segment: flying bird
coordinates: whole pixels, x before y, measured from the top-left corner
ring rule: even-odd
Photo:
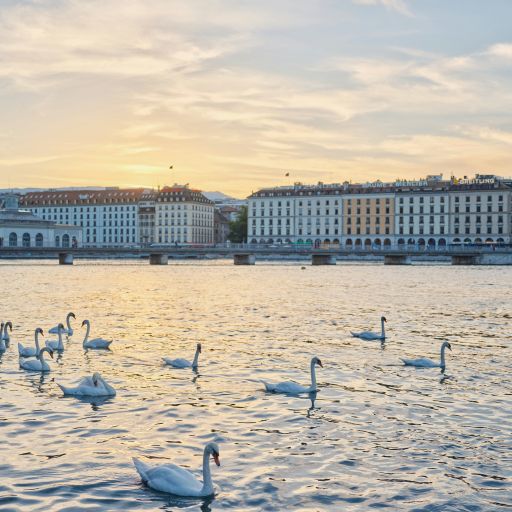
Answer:
[[[289,176],[289,172],[288,171],[285,175],[285,176]]]
[[[173,165],[170,165],[169,168],[171,171],[173,169]]]

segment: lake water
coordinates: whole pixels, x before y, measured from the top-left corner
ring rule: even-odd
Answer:
[[[0,263],[2,298],[1,317],[14,323],[11,346],[0,360],[0,443],[0,511],[134,510],[363,511],[378,509],[417,511],[492,511],[512,507],[512,321],[512,267],[391,266],[343,264],[332,267],[272,264],[238,267],[226,262],[173,263],[166,266],[121,262],[78,262],[74,265]],[[154,492],[142,485],[130,459],[134,455],[152,463],[174,462],[199,472],[204,444],[212,439],[220,443],[221,468],[211,467],[219,492],[213,501],[188,500]],[[32,344],[34,327],[48,328],[63,320],[69,310],[77,313],[76,332],[67,342],[62,358],[50,362],[52,372],[43,377],[19,369],[16,343]],[[56,383],[72,381],[98,370],[118,391],[117,397],[103,402],[64,398]],[[311,398],[266,394],[260,380],[309,382],[309,360],[317,354],[325,366],[317,371],[319,390],[313,408]],[[447,338],[452,344],[444,377],[439,370],[402,367],[399,357],[439,357],[440,343]],[[92,335],[113,339],[112,351],[82,351],[81,320],[91,319]],[[198,373],[163,366],[161,356],[192,357],[197,342],[204,344]],[[349,330],[380,330],[379,316],[387,316],[388,343],[366,342],[350,337]]]

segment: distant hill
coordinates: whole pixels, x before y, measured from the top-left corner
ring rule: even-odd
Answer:
[[[205,196],[212,201],[216,202],[233,201],[239,201],[239,199],[227,195],[221,192],[217,191],[213,191],[209,192],[203,192],[204,197]]]

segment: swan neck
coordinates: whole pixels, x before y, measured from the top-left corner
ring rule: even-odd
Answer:
[[[317,389],[316,382],[316,371],[315,364],[316,366],[316,361],[312,360],[314,361],[311,361],[311,390],[314,391]]]
[[[206,446],[203,455],[203,486],[202,493],[206,494],[210,494],[213,490],[213,484],[211,475],[209,459],[210,455],[209,451]]]
[[[38,352],[37,357],[41,363],[43,366],[45,362],[44,358],[44,354],[47,350],[46,347],[39,351],[39,354]]]
[[[66,323],[68,331],[71,329],[71,325],[70,320],[71,316],[69,313],[66,318]]]
[[[192,367],[197,367],[198,365],[199,352],[199,348],[197,348],[195,354],[192,365]]]
[[[90,324],[88,321],[86,324],[86,333],[83,342],[84,347],[88,339],[90,331]]]
[[[446,347],[444,344],[441,348],[440,363],[440,367],[444,368],[445,366],[445,353]]]
[[[384,338],[385,336],[385,321],[383,320],[381,320],[381,337]]]
[[[36,354],[38,354],[40,350],[39,341],[39,331],[37,330],[35,330],[35,340]]]

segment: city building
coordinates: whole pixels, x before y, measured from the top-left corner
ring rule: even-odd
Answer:
[[[21,197],[21,204],[35,215],[44,220],[81,226],[83,230],[83,245],[89,247],[125,247],[156,244],[202,244],[213,243],[214,237],[213,212],[213,203],[199,191],[185,186],[176,185],[158,190],[142,189],[121,189],[113,187],[100,190],[55,190],[31,192]]]
[[[21,247],[25,248],[34,247],[52,247],[56,246],[69,247],[78,247],[82,245],[82,229],[78,226],[63,224],[59,224],[50,220],[44,220],[28,211],[18,207],[18,195],[13,195],[5,194],[0,197],[0,247]]]
[[[278,244],[285,243],[308,244],[316,246],[339,245],[346,247],[396,246],[405,245],[441,247],[451,244],[511,243],[512,180],[492,175],[477,175],[473,178],[443,180],[442,175],[431,175],[421,180],[411,181],[399,180],[389,183],[377,182],[357,184],[352,183],[305,185],[299,183],[286,187],[265,188],[254,193],[248,198],[248,241],[252,243]]]
[[[215,243],[223,243],[227,242],[229,234],[230,229],[229,228],[230,221],[217,209],[215,209],[214,214],[214,239]]]

